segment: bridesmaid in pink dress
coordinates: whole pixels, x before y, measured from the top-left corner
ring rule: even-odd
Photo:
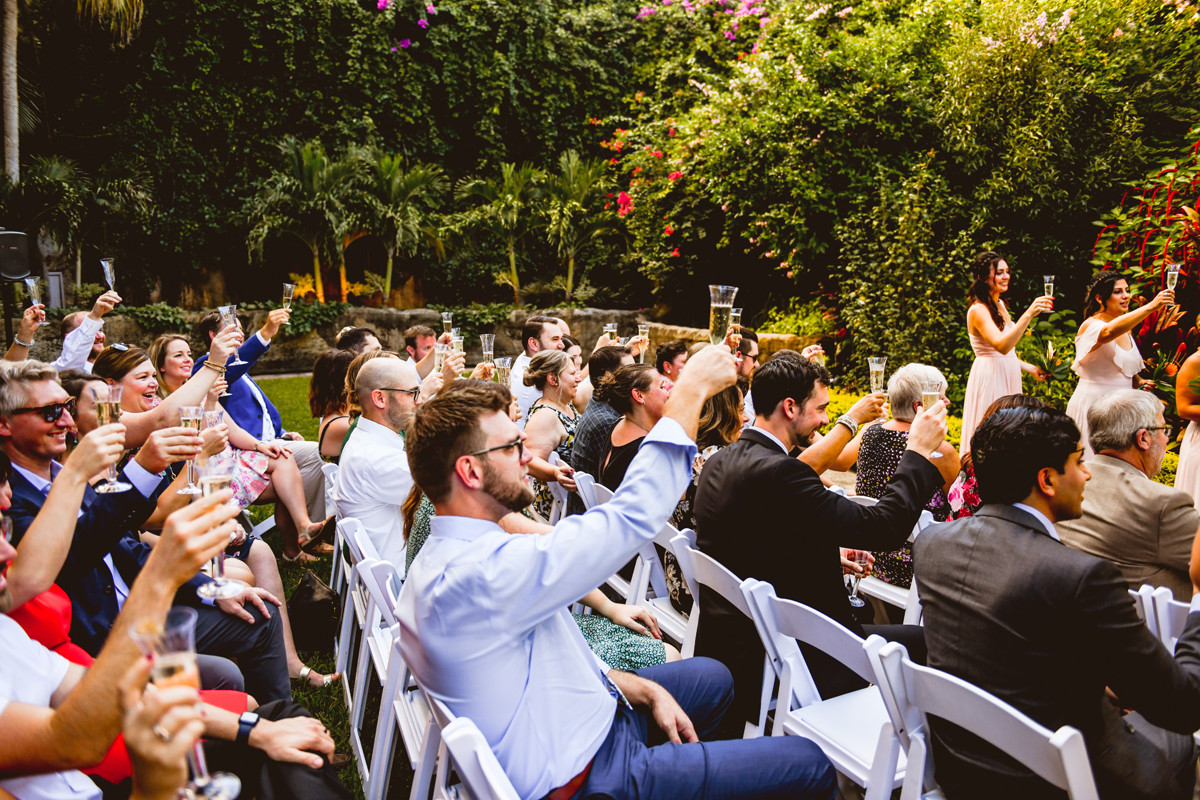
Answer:
[[[1087,290],[1084,319],[1075,339],[1076,353],[1072,368],[1080,379],[1065,411],[1080,429],[1086,458],[1094,455],[1088,437],[1087,413],[1092,403],[1109,392],[1122,389],[1141,388],[1149,383],[1138,377],[1144,363],[1130,332],[1153,312],[1174,303],[1174,293],[1170,290],[1161,291],[1153,300],[1132,311],[1129,310],[1131,295],[1127,279],[1116,271],[1102,271],[1094,275]]]
[[[1018,359],[1014,348],[1036,315],[1052,310],[1053,298],[1045,296],[1037,298],[1015,323],[1012,319],[1002,296],[1008,291],[1011,275],[1007,262],[997,252],[985,251],[977,256],[973,264],[974,282],[970,290],[970,303],[967,316],[968,331],[975,356],[965,394],[962,422],[962,434],[959,451],[964,457],[970,449],[970,439],[988,407],[1000,397],[1022,393],[1021,370],[1034,374],[1040,381],[1046,378],[1044,371]]]

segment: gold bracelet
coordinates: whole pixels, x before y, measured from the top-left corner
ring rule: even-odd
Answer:
[[[226,371],[226,367],[221,365],[214,364],[211,360],[207,360],[204,362],[204,366],[214,370],[223,376]]]

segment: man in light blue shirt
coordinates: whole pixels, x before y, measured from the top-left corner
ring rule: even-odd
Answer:
[[[412,475],[437,508],[430,536],[413,563],[398,604],[402,654],[423,689],[480,728],[521,798],[558,800],[599,795],[615,798],[724,797],[833,798],[836,788],[833,767],[813,742],[797,737],[709,742],[733,696],[729,671],[714,660],[695,658],[628,673],[611,669],[589,650],[566,607],[614,573],[663,527],[689,480],[699,413],[706,398],[734,383],[734,362],[730,352],[711,347],[699,354],[671,395],[664,417],[649,433],[613,501],[565,520],[546,536],[510,535],[496,523],[507,513],[526,507],[534,499],[527,481],[525,435],[507,416],[510,394],[493,382],[458,381],[419,408],[407,432],[406,445]]]

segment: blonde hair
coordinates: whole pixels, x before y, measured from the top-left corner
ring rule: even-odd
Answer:
[[[532,386],[544,392],[550,375],[560,376],[574,364],[573,359],[563,350],[545,350],[539,352],[531,359],[529,367],[525,371],[523,381],[526,386]]]

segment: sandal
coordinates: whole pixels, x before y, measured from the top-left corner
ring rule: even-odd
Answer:
[[[319,687],[308,680],[308,676],[313,672],[309,666],[303,666],[299,675],[294,679],[302,681],[307,685],[314,688],[326,688],[337,681],[340,676],[336,673],[329,675],[324,675],[323,680]]]
[[[310,554],[317,550],[317,547],[326,540],[329,535],[336,529],[336,518],[331,516],[323,522],[318,534],[310,537],[306,534],[302,534],[298,536],[298,540],[301,552]],[[332,552],[334,548],[330,547],[330,549],[321,552]]]
[[[312,554],[301,551],[295,556],[289,556],[285,553],[281,553],[280,557],[282,561],[288,564],[301,564],[319,561],[319,557]]]

